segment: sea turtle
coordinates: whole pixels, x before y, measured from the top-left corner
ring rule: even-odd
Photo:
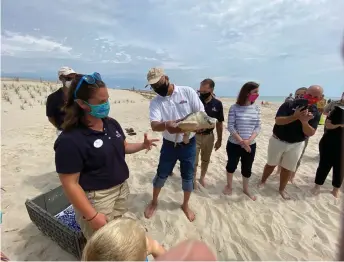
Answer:
[[[217,120],[215,118],[209,117],[205,112],[199,111],[201,112],[192,113],[181,119],[176,123],[177,127],[179,127],[183,132],[184,133],[183,138],[183,142],[187,144],[189,141],[189,136],[190,132],[194,132],[198,130],[213,128],[214,128]]]

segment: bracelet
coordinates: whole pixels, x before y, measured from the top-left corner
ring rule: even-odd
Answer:
[[[93,220],[98,214],[98,212],[96,212],[96,214],[90,219],[85,220],[88,222],[89,222]]]

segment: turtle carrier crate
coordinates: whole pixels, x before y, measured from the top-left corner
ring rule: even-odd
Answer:
[[[63,220],[59,219],[59,215],[69,208],[74,215],[74,224],[76,224],[74,211],[70,203],[64,193],[62,186],[60,186],[50,191],[42,194],[32,199],[27,199],[25,203],[30,219],[44,235],[49,236],[54,241],[63,249],[74,255],[77,259],[81,260],[82,251],[86,243],[86,240],[83,235],[78,226],[71,226],[64,222]]]

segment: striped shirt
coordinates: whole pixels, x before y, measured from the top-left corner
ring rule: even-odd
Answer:
[[[237,105],[239,104],[235,104],[230,107],[228,117],[228,130],[230,133],[229,142],[236,144],[240,144],[233,136],[234,133],[236,133],[244,140],[249,139],[253,133],[259,133],[261,125],[261,121],[260,119],[261,115],[260,111],[260,107],[256,105],[243,106]],[[252,141],[251,144],[255,144],[255,141]]]

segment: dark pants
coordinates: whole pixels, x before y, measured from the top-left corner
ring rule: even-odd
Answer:
[[[182,180],[182,187],[183,191],[192,192],[193,188],[194,169],[196,153],[196,139],[193,137],[188,144],[180,143],[175,146],[175,143],[167,140],[163,138],[163,142],[160,154],[159,164],[157,169],[157,173],[153,181],[153,186],[156,188],[161,188],[164,186],[165,182],[169,176],[172,172],[178,159],[180,163],[180,168]]]
[[[341,150],[341,145],[340,141],[335,141],[337,142],[332,141],[330,137],[324,135],[319,144],[320,159],[316,174],[315,183],[318,185],[323,185],[332,167],[333,171],[332,184],[334,188],[340,188],[343,180],[344,170],[341,170],[341,161],[343,161],[343,154]]]
[[[244,177],[248,178],[251,176],[252,172],[252,167],[255,156],[256,148],[256,143],[250,145],[251,149],[251,153],[249,153],[239,145],[229,142],[228,141],[226,148],[228,159],[226,169],[228,173],[234,173],[240,160],[241,160],[241,172]]]

